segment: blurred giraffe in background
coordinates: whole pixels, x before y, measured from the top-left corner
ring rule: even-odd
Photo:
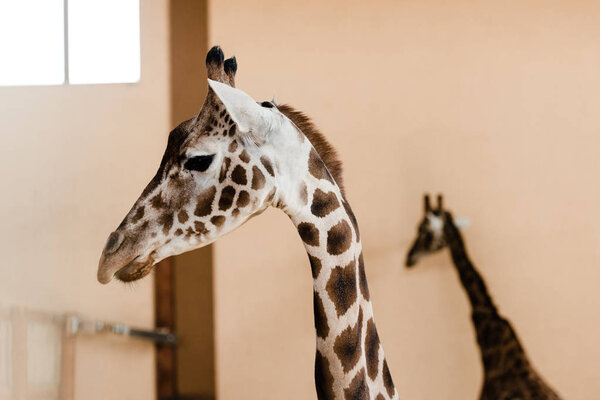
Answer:
[[[483,279],[469,259],[459,228],[461,224],[459,220],[454,220],[451,214],[442,208],[442,196],[438,196],[438,207],[432,210],[427,194],[424,198],[424,217],[419,225],[417,236],[407,256],[406,267],[413,267],[419,259],[448,247],[463,287],[467,294],[472,308],[472,318],[481,355],[484,371],[484,380],[480,397],[481,400],[558,400],[559,396],[549,387],[534,369],[509,321],[500,315],[487,289]]]
[[[315,381],[319,400],[364,399],[388,400],[398,398],[375,326],[367,283],[357,222],[346,199],[342,185],[341,164],[334,149],[316,129],[307,117],[288,106],[278,106],[271,102],[256,103],[246,93],[234,88],[237,65],[235,58],[225,60],[220,47],[209,50],[206,61],[210,88],[204,104],[198,115],[182,123],[170,133],[166,150],[157,172],[117,229],[110,234],[99,262],[98,281],[108,283],[114,277],[122,281],[138,280],[148,274],[156,263],[164,258],[207,245],[235,229],[270,206],[282,209],[295,225],[308,254],[313,277],[316,344]]]

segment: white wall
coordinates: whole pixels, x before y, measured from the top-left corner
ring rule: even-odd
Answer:
[[[164,0],[143,0],[141,7],[142,76],[138,84],[0,88],[0,166],[3,188],[0,198],[0,241],[3,258],[0,262],[0,304],[4,306],[16,305],[58,313],[75,312],[87,317],[125,322],[150,329],[153,325],[153,284],[151,278],[132,285],[114,284],[103,286],[96,282],[97,263],[108,234],[117,226],[158,166],[169,130],[168,53],[168,3]],[[154,374],[154,352],[152,344],[115,338],[98,337],[78,340],[75,395],[77,400],[147,400],[155,397]]]

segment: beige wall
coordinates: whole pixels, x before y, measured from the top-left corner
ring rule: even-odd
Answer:
[[[575,400],[597,398],[600,392],[598,372],[600,325],[600,252],[598,162],[600,114],[600,5],[591,2],[549,1],[442,2],[438,1],[322,2],[241,1],[211,2],[209,40],[239,57],[238,85],[259,100],[276,98],[305,110],[332,140],[344,158],[347,193],[361,225],[374,308],[390,367],[402,399],[476,399],[481,377],[467,302],[446,254],[440,254],[412,272],[403,269],[404,256],[421,214],[421,194],[426,191],[445,193],[448,205],[456,214],[470,216],[473,225],[466,231],[467,243],[503,312],[513,321],[535,364],[564,397]],[[310,273],[304,250],[290,221],[280,212],[273,209],[215,244],[215,258],[217,386],[221,398],[301,399],[314,398],[313,377],[314,340]]]
[[[149,328],[153,326],[152,278],[132,285],[113,284],[104,287],[96,282],[97,263],[107,236],[118,224],[156,169],[164,147],[169,128],[167,2],[163,0],[143,0],[141,10],[142,69],[141,81],[135,84],[111,85],[0,88],[0,167],[3,183],[0,216],[3,227],[0,231],[3,258],[0,269],[0,304],[7,306],[17,305],[54,312],[75,312],[87,317],[119,321]],[[154,376],[154,353],[152,344],[125,339],[100,337],[78,340],[75,394],[77,400],[147,400],[155,397]]]

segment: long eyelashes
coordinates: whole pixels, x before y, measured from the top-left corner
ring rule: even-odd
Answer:
[[[188,159],[184,164],[184,168],[189,170],[203,172],[207,170],[210,166],[213,161],[214,155],[202,155],[200,156],[195,156]]]

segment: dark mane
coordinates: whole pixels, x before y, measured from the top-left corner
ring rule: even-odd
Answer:
[[[327,168],[341,190],[343,196],[345,196],[342,173],[342,162],[339,160],[337,152],[333,146],[329,143],[325,137],[314,125],[308,116],[301,112],[296,110],[288,105],[277,105],[278,110],[293,122],[309,140],[325,164]]]

